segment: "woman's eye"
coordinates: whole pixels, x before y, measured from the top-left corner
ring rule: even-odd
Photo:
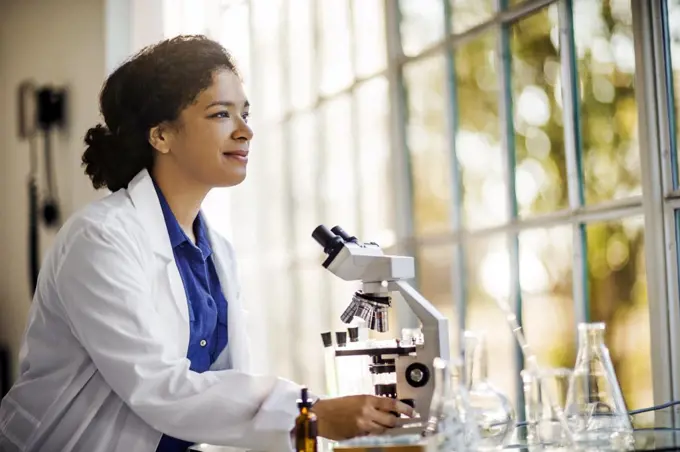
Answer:
[[[241,115],[243,116],[242,117],[245,122],[247,122],[249,118],[249,113],[245,113]]]
[[[212,117],[217,118],[229,118],[230,116],[228,112],[226,111],[222,111],[224,112],[219,112],[213,115],[212,116]]]

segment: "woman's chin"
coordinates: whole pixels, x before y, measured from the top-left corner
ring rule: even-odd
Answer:
[[[227,172],[221,176],[217,182],[216,187],[229,187],[238,185],[242,183],[246,178],[247,173],[244,167],[242,170],[232,170]]]

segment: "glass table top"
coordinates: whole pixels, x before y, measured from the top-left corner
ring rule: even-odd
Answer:
[[[680,430],[664,429],[640,429],[635,431],[633,435],[634,441],[634,447],[626,450],[641,451],[680,451]],[[506,451],[547,452],[574,452],[574,448],[562,447],[528,445],[525,439],[517,439],[525,436],[519,427],[511,440],[509,440],[504,448],[496,450]],[[188,450],[191,452],[220,452],[228,449],[222,447],[203,444],[194,446]],[[594,451],[603,452],[620,450],[622,449],[604,449],[600,447],[591,449],[578,449],[581,451]],[[329,450],[323,447],[323,441],[319,450]],[[378,448],[376,449],[388,451],[390,448]]]
[[[676,429],[656,429],[651,428],[635,430],[633,434],[633,447],[629,449],[603,448],[599,447],[591,449],[578,449],[585,451],[595,450],[600,451],[614,451],[618,450],[641,451],[680,451],[680,430]],[[555,452],[560,451],[569,452],[574,448],[563,447],[527,445],[526,439],[517,439],[517,434],[513,440],[508,441],[507,445],[501,450],[514,451],[540,452],[547,451]]]

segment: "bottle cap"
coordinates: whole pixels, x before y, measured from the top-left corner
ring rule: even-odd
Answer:
[[[321,333],[322,340],[325,348],[331,347],[333,345],[331,332],[323,332],[325,333]]]
[[[359,338],[359,332],[358,327],[349,327],[348,330],[350,341],[351,342],[358,342]]]
[[[339,331],[341,332],[336,332],[336,340],[337,344],[339,347],[343,347],[346,345],[347,341],[347,333],[343,331]]]
[[[297,402],[298,408],[310,408],[311,406],[310,399],[309,401],[308,395],[308,391],[307,387],[302,387],[301,390],[301,396],[299,400]]]

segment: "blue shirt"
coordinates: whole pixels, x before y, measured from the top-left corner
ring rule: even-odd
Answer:
[[[186,293],[190,323],[190,338],[187,353],[191,370],[198,373],[206,372],[227,345],[228,340],[227,317],[227,301],[223,294],[215,266],[212,259],[212,252],[204,223],[199,214],[194,223],[195,244],[189,239],[180,226],[160,189],[155,185],[163,213],[174,256]],[[193,443],[163,435],[156,452],[185,452]]]

